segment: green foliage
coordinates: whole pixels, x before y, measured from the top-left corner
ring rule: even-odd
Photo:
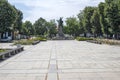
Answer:
[[[76,17],[72,16],[74,17],[70,17],[66,19],[66,27],[63,29],[65,29],[64,32],[66,30],[68,32],[65,32],[74,36],[79,36],[79,23]]]
[[[97,9],[95,10],[94,11],[94,12],[91,18],[92,29],[91,27],[92,32],[94,35],[94,37],[99,36],[103,35],[102,34],[100,22],[100,17],[97,16],[100,16]]]
[[[103,34],[104,35],[108,35],[110,36],[115,35],[115,38],[118,39],[118,37],[120,34],[120,0],[105,0],[105,2],[101,2],[98,6],[99,7],[94,7],[88,6],[83,9],[85,10],[80,11],[80,12],[77,16],[77,18],[73,16],[74,17],[68,17],[65,22],[66,22],[66,24],[63,28],[63,32],[66,34],[69,34],[75,36],[79,36],[79,34],[83,34],[90,33],[97,37]],[[23,34],[28,36],[33,35],[40,35],[48,37],[54,37],[57,33],[57,28],[55,20],[52,20],[48,22],[44,19],[43,18],[39,18],[32,26],[32,23],[30,21],[26,21],[26,22],[22,24],[23,14],[20,10],[16,9],[16,7],[11,5],[7,0],[0,0],[0,33],[3,33],[7,31],[7,32],[12,31],[19,31],[20,34]]]
[[[48,40],[44,37],[37,37],[32,40],[36,41],[46,41]]]
[[[110,26],[109,32],[110,30],[111,34],[116,34],[114,35],[120,34],[120,12],[118,2],[115,1],[117,0],[113,1],[115,0],[105,0],[106,2],[105,14],[106,14],[108,22]],[[117,39],[117,36],[116,37]]]
[[[45,19],[41,18],[40,17],[37,21],[36,20],[34,24],[36,35],[44,35],[47,31],[47,27],[46,29],[47,25],[47,21]]]
[[[57,28],[56,30],[57,27],[57,23],[56,25],[55,20],[49,20],[51,21],[47,22],[47,36],[50,37],[55,36],[57,33]]]
[[[27,22],[23,23],[22,28],[22,32],[21,33],[25,35],[34,35],[35,31],[33,26],[31,22],[29,21],[25,21]]]
[[[81,41],[92,40],[93,40],[93,38],[89,38],[83,37],[77,37],[76,40]]]
[[[22,25],[23,13],[19,10],[17,9],[13,6],[16,11],[16,15],[17,14],[15,22],[14,21],[13,31],[19,31],[21,34],[22,29]]]
[[[4,49],[0,49],[0,53],[3,52],[7,51]]]
[[[82,16],[84,16],[83,23],[84,28],[86,33],[92,33],[92,29],[91,31],[92,26],[90,20],[93,14],[95,9],[96,9],[96,7],[92,7],[88,6],[90,7],[85,7],[84,11],[84,15]]]
[[[39,41],[47,41],[47,39],[43,37],[37,37],[35,38],[29,39],[25,39],[17,41],[14,42],[14,45],[20,44],[23,45],[32,45],[34,43],[32,42]]]
[[[12,27],[12,26],[14,23],[16,19],[17,13],[16,15],[16,10],[14,9],[12,5],[11,5],[5,0],[0,0],[0,30],[1,34],[3,32],[9,31],[10,27]]]
[[[64,34],[69,34],[70,32],[69,27],[68,26],[64,26],[63,29]]]
[[[116,45],[120,45],[120,41],[116,40],[105,39],[101,39],[97,38],[98,39],[94,39],[95,41],[100,42],[103,44]]]
[[[80,27],[79,27],[82,33],[91,33],[95,35],[95,37],[97,37],[101,35],[101,36],[103,35],[107,35],[108,37],[108,35],[112,37],[112,35],[115,35],[115,38],[118,39],[118,37],[120,34],[120,7],[119,3],[120,5],[120,0],[105,0],[104,4],[102,1],[98,6],[99,7],[85,7],[83,11],[82,11],[78,14],[79,24]]]
[[[99,18],[100,18],[99,23],[100,21],[101,29],[103,34],[108,34],[108,27],[109,27],[106,19],[104,18],[106,18],[105,13],[105,3],[101,2],[98,6]]]
[[[14,42],[14,45],[20,44],[23,45],[33,45],[31,44],[35,41],[31,39],[32,40],[28,39],[24,39],[26,40],[21,40]]]
[[[12,31],[12,38],[15,39],[15,32],[20,32],[21,34],[22,28],[22,23],[23,15],[21,11],[16,8],[16,7],[11,5],[7,0],[0,0],[0,33],[2,34],[6,32],[7,32],[11,33]]]
[[[79,20],[79,32],[80,34],[85,33],[85,29],[83,23],[84,25],[84,11],[79,11],[81,12],[77,15]]]

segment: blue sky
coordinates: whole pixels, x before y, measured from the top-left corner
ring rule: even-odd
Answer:
[[[64,17],[64,19],[71,16],[76,16],[79,12],[79,11],[84,9],[85,6],[96,6],[100,3],[98,2],[104,2],[104,0],[8,0],[11,4],[16,6],[16,8],[20,9],[23,13],[24,18],[23,21],[29,20],[30,21],[33,23],[39,18],[42,17],[46,19],[47,20],[55,19],[59,19],[59,17]]]

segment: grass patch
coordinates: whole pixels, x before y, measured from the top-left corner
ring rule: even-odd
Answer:
[[[77,37],[76,40],[81,41],[92,40],[93,40],[93,38],[89,38],[83,37]]]
[[[18,44],[25,45],[31,45],[32,44],[34,40],[31,40],[26,39],[22,40],[16,41],[15,40],[14,45]]]
[[[32,40],[36,41],[47,41],[47,39],[43,37],[37,37]]]
[[[47,39],[42,37],[38,37],[31,39],[27,39],[19,40],[14,42],[14,45],[18,44],[25,45],[32,45],[34,42],[39,41],[47,41]]]
[[[0,53],[3,52],[7,51],[4,49],[0,49]]]

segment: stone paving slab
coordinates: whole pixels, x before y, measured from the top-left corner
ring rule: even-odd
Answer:
[[[80,41],[70,40],[63,40],[61,41],[54,41],[40,42],[39,44],[32,46],[27,46],[24,51],[2,62],[0,62],[0,80],[120,80],[120,48],[119,46],[101,45],[87,42],[83,41],[79,42]]]
[[[32,46],[25,48],[25,51],[22,52],[4,61],[0,63],[0,80],[44,80],[46,79],[46,75],[48,71],[49,62],[50,54],[51,47],[49,48],[45,48],[46,46],[47,45],[43,43],[43,44],[40,44]],[[44,45],[42,46],[40,45]],[[42,47],[44,46],[44,48]]]
[[[57,58],[58,66],[59,80],[119,80],[120,78],[120,47],[116,46],[104,45],[95,44],[82,41],[84,42],[80,42],[76,41],[71,42],[67,41],[69,42],[62,42],[56,43],[57,47]]]

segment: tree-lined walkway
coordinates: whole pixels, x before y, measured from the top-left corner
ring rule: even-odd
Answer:
[[[80,42],[72,40],[69,41],[65,40],[67,41],[62,40],[64,41],[52,41],[42,42],[34,46],[28,48],[23,52],[18,54],[11,58],[0,63],[0,80],[119,80],[120,76],[119,77],[120,73],[120,47],[116,46],[102,45],[85,42]]]

